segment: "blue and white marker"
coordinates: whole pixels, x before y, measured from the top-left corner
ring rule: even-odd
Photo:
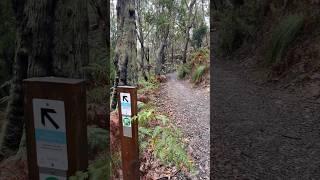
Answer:
[[[131,99],[130,93],[120,93],[121,110],[122,118],[123,131],[123,135],[127,137],[132,137],[132,122]]]
[[[66,130],[65,111],[64,102],[62,101],[43,99],[33,99],[33,110],[35,130],[36,149],[37,159],[37,163],[40,168],[48,168],[66,171],[68,170],[67,141]]]

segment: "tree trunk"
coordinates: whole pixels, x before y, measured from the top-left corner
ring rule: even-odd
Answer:
[[[117,10],[117,41],[116,45],[115,52],[114,64],[116,68],[116,77],[114,83],[113,91],[112,96],[111,109],[115,109],[117,105],[117,98],[116,87],[119,85],[136,85],[138,80],[137,59],[136,41],[135,8],[135,0],[118,0],[116,8]]]
[[[17,24],[17,43],[15,59],[15,67],[13,81],[11,88],[10,98],[7,109],[7,121],[1,143],[1,150],[4,156],[10,155],[16,152],[19,146],[23,130],[24,123],[22,81],[23,79],[31,77],[50,76],[73,77],[85,77],[82,69],[88,62],[88,29],[87,0],[68,0],[64,1],[38,0],[13,0],[14,7]]]
[[[95,58],[99,58],[100,61],[107,61],[107,67],[105,67],[108,76],[104,78],[106,78],[105,85],[107,90],[105,93],[107,98],[105,99],[107,107],[110,107],[110,91],[111,87],[110,76],[110,46],[109,48],[110,40],[110,5],[109,1],[101,0],[89,0],[91,9],[92,8],[93,12],[92,16],[88,16],[93,18],[91,20],[90,27],[95,27],[95,29],[90,28],[89,37],[96,36],[95,38],[89,39],[94,41],[89,43],[89,49],[91,55],[89,59],[93,59],[95,55],[99,55]],[[110,116],[107,116],[105,120],[106,122],[106,127],[108,131],[110,127]],[[111,138],[108,135],[107,138]]]
[[[174,64],[174,42],[171,42],[171,63]]]
[[[157,53],[156,66],[155,73],[156,75],[160,75],[163,68],[163,66],[165,59],[165,49],[167,45],[167,41],[169,32],[170,26],[168,25],[165,30],[162,42],[161,43]]]
[[[116,71],[115,78],[112,91],[111,104],[111,109],[112,111],[116,109],[117,105],[117,87],[119,83],[120,72],[118,68],[116,68]],[[115,54],[115,57],[113,63],[114,63],[114,67],[117,67],[118,66],[118,62],[119,56],[118,54]]]
[[[142,75],[147,82],[148,78],[145,72],[145,66],[144,62],[145,56],[144,37],[143,31],[142,29],[141,12],[140,14],[141,8],[141,3],[140,5],[141,1],[139,0],[137,0],[137,17],[138,27],[137,31],[139,31],[139,35],[138,37],[140,44],[141,48],[140,50],[141,62],[140,67],[142,74]]]
[[[146,55],[147,67],[149,77],[151,74],[150,75],[151,71],[150,73],[151,68],[150,61],[150,49],[148,46],[146,49]]]
[[[187,25],[185,33],[185,42],[183,54],[183,58],[182,60],[184,65],[187,61],[187,54],[188,48],[190,37],[190,29],[191,29],[194,22],[193,22],[195,18],[194,17],[191,21],[192,16],[193,8],[196,2],[196,0],[193,0],[190,4],[188,8],[189,10]]]
[[[135,0],[118,0],[117,5],[117,12],[118,34],[118,39],[116,47],[116,54],[118,57],[118,62],[117,66],[119,73],[119,85],[134,85],[138,82],[137,63],[137,57],[136,42],[135,19]]]

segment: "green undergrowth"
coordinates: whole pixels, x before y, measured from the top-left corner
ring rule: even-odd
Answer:
[[[252,0],[248,1],[242,1],[241,6],[240,4],[236,5],[238,1],[233,1],[231,6],[226,6],[218,10],[213,10],[213,14],[217,20],[216,23],[217,31],[218,35],[216,37],[217,48],[215,49],[215,53],[219,56],[229,56],[231,55],[244,45],[253,43],[251,42],[256,40],[257,33],[259,28],[264,19],[263,18],[266,11],[271,2],[264,0]]]
[[[198,83],[202,80],[201,79],[205,72],[207,68],[205,65],[201,65],[197,67],[196,68],[192,75],[192,82],[197,83]]]
[[[183,79],[188,75],[190,74],[191,70],[191,68],[189,64],[182,64],[184,65],[180,65],[177,70],[177,74],[179,79]]]
[[[144,94],[155,90],[159,87],[160,83],[156,80],[155,76],[150,76],[148,81],[144,80],[145,79],[140,79],[138,83],[138,94]]]
[[[95,127],[88,127],[87,131],[88,143],[88,150],[89,154],[97,154],[95,153],[101,152],[107,148],[108,148],[109,142],[109,131],[107,131],[107,130]]]
[[[90,105],[90,103],[99,104],[103,104],[107,102],[108,98],[109,95],[107,86],[98,86],[94,88],[87,91],[87,101]]]
[[[96,180],[107,179],[107,177],[110,177],[111,167],[110,169],[111,163],[110,165],[111,159],[107,154],[103,153],[107,148],[108,150],[109,141],[108,139],[109,133],[108,131],[100,128],[92,127],[88,127],[87,133],[88,135],[88,151],[90,155],[92,154],[96,154],[96,156],[95,160],[91,162],[87,170],[85,171],[79,171],[73,176],[68,179],[73,180]]]
[[[291,43],[296,39],[299,33],[302,29],[304,24],[304,16],[300,15],[290,15],[285,17],[284,17],[275,28],[272,33],[271,36],[271,41],[269,46],[267,50],[266,51],[266,61],[268,65],[288,64],[288,62],[281,62],[285,60],[283,57]]]
[[[68,179],[72,180],[99,180],[104,179],[108,180],[108,177],[110,177],[111,168],[110,167],[110,158],[108,158],[105,154],[104,156],[97,158],[98,159],[91,164],[90,164],[86,172],[79,171],[73,176]]]
[[[229,12],[224,16],[221,15],[221,20],[219,23],[219,29],[218,33],[219,35],[217,53],[219,56],[231,54],[240,47],[249,34],[250,34],[251,28],[246,22],[237,15],[233,13]]]
[[[208,48],[201,48],[192,53],[190,57],[191,57],[191,59],[188,63],[180,65],[177,70],[177,74],[179,79],[183,79],[187,77],[191,79],[192,82],[196,84],[202,82],[209,71],[208,70],[210,66],[210,52]]]
[[[138,120],[139,126],[139,136],[140,152],[144,152],[148,148],[152,148],[155,157],[159,159],[163,163],[170,166],[172,165],[177,167],[181,169],[187,169],[189,172],[193,170],[193,164],[186,150],[186,145],[183,143],[182,136],[178,128],[177,128],[170,122],[169,118],[163,115],[157,113],[155,107],[151,106],[147,106],[142,109],[134,119]]]

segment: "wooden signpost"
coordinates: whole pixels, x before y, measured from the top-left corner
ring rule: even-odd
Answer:
[[[38,78],[32,78],[24,80],[25,106],[26,134],[27,140],[29,180],[67,180],[69,176],[74,175],[76,171],[82,170],[86,170],[88,166],[87,134],[86,119],[86,92],[84,80],[49,77],[42,77]]]
[[[133,117],[137,115],[137,88],[129,86],[118,86],[117,90],[118,94],[118,99],[119,105],[118,103],[119,115],[120,125],[121,147],[123,177],[124,180],[140,180],[139,171],[140,164],[139,161],[139,155],[138,132],[138,122],[132,120],[132,116]]]

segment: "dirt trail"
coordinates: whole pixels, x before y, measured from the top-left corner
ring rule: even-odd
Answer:
[[[263,86],[254,84],[244,76],[245,72],[234,62],[222,62],[218,61],[213,63],[213,84],[211,88],[212,97],[212,104],[211,155],[212,179],[264,179],[268,180],[279,179],[320,179],[320,105],[314,101],[306,99],[296,94],[291,94],[281,89],[277,89],[270,85]]]
[[[171,115],[174,122],[182,131],[184,138],[188,139],[188,149],[191,153],[194,158],[196,166],[196,175],[191,179],[209,179],[210,165],[209,149],[210,145],[210,95],[208,89],[202,88],[193,88],[189,82],[177,80],[176,74],[172,73],[167,76],[168,80],[165,84],[162,85],[159,98],[161,102],[161,108],[166,111]]]

